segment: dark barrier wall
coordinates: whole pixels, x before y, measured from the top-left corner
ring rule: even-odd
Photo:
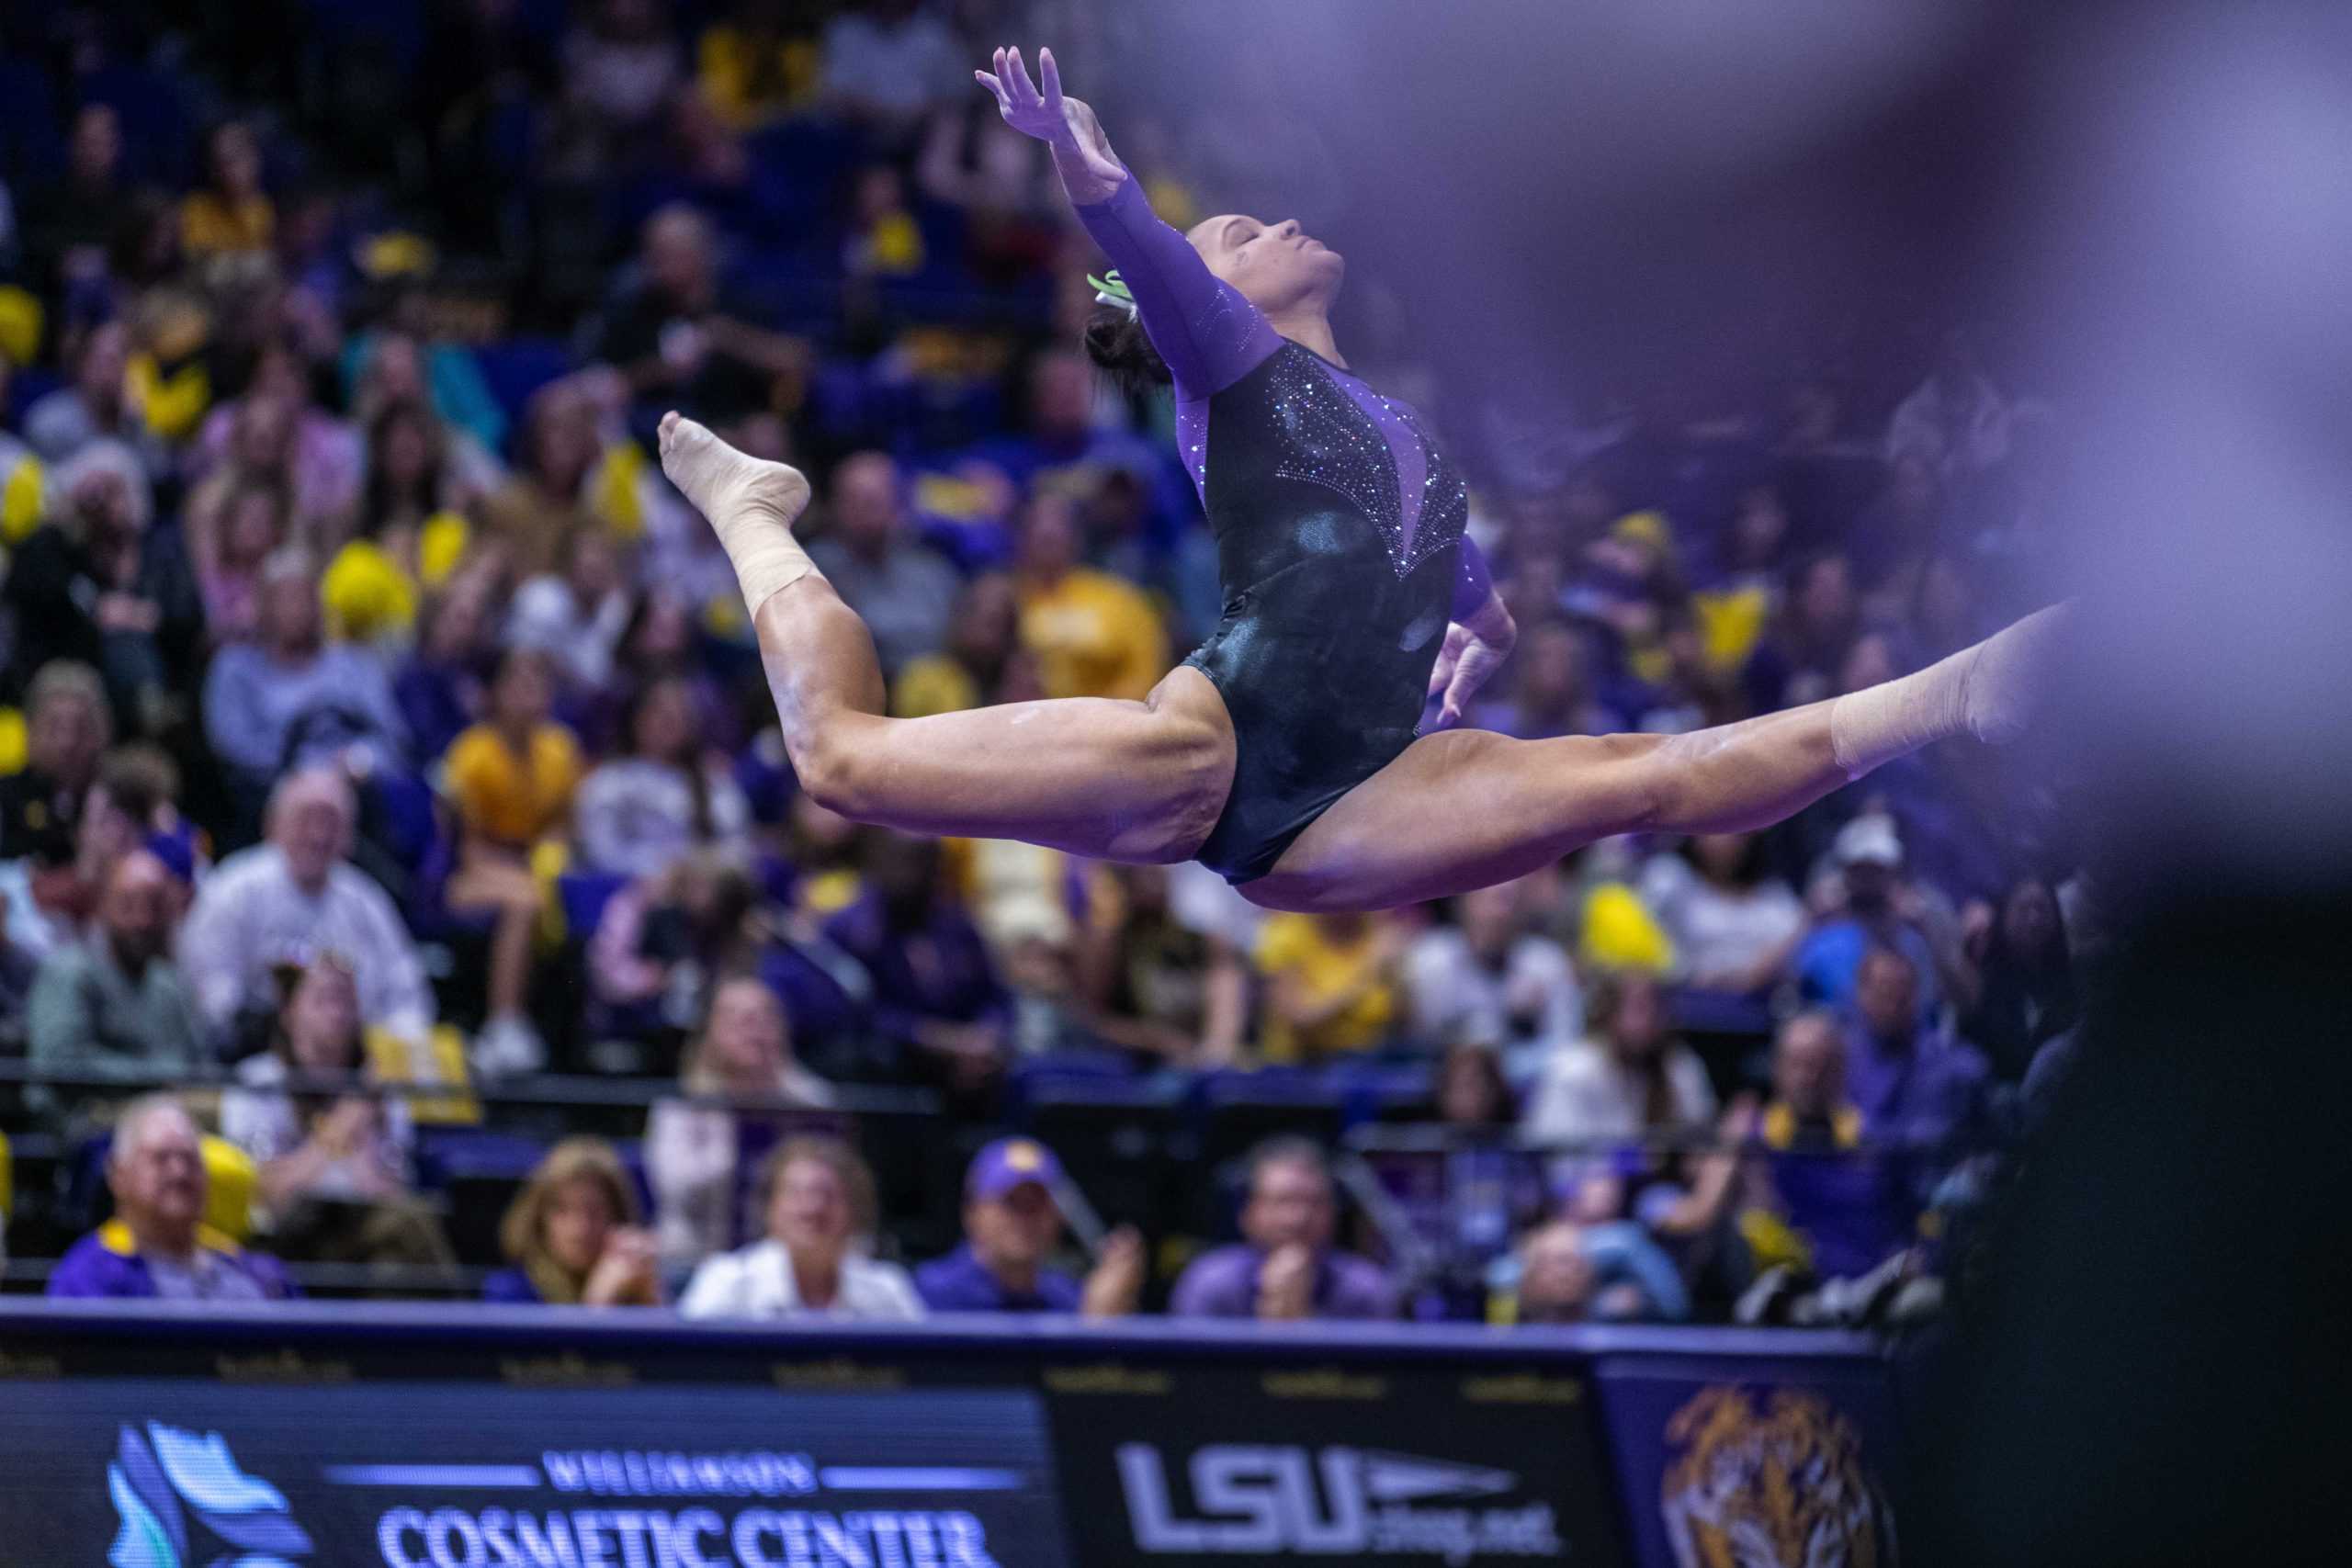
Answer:
[[[1863,1343],[1833,1337],[1641,1330],[1261,1329],[987,1320],[900,1329],[689,1326],[665,1315],[306,1305],[238,1316],[162,1306],[6,1304],[0,1321],[0,1562],[129,1568],[953,1568],[1219,1564],[1314,1559],[1461,1567],[1523,1562],[1879,1568],[1892,1562],[1894,1413],[1884,1363]]]

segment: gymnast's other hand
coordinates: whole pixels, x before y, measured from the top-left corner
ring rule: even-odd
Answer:
[[[1450,728],[1459,722],[1472,697],[1512,649],[1516,636],[1515,623],[1498,599],[1491,599],[1469,622],[1450,623],[1430,681],[1428,695],[1442,698],[1439,713],[1431,723],[1432,729]]]
[[[1051,50],[1039,51],[1039,73],[1043,86],[1033,82],[1018,50],[1001,48],[994,52],[995,72],[977,71],[974,77],[994,96],[1005,123],[1024,134],[1049,143],[1057,167],[1073,198],[1086,202],[1108,198],[1127,176],[1091,107],[1080,100],[1064,96]]]

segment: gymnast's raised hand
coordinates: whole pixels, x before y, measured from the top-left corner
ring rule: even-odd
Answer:
[[[810,495],[797,470],[751,458],[673,413],[662,425],[663,468],[713,525],[736,564],[796,773],[812,797],[851,818],[919,833],[1023,840],[1098,858],[1149,863],[1199,858],[1264,907],[1364,910],[1438,897],[1519,876],[1599,838],[1629,831],[1716,832],[1764,827],[1895,757],[1952,734],[2005,739],[2025,722],[2056,621],[2049,611],[1913,674],[1842,697],[1671,739],[1646,734],[1522,740],[1458,726],[1472,693],[1510,649],[1513,627],[1471,539],[1463,479],[1419,412],[1351,373],[1329,319],[1346,274],[1345,259],[1295,220],[1219,213],[1181,235],[1158,220],[1090,108],[1065,94],[1049,51],[1034,81],[1018,51],[1001,49],[978,78],[1010,125],[1046,142],[1079,218],[1110,263],[1086,342],[1096,361],[1129,382],[1171,389],[1180,451],[1216,543],[1225,615],[1204,643],[1141,698],[1076,695],[906,719],[886,716],[883,678],[867,629],[811,564],[791,532]]]

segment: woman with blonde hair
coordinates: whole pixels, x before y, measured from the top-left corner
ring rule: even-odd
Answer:
[[[837,1100],[831,1086],[800,1065],[793,1056],[788,1021],[777,995],[757,976],[739,975],[720,982],[712,994],[704,1026],[688,1044],[680,1066],[681,1097],[658,1100],[649,1112],[645,1148],[648,1174],[655,1197],[662,1256],[672,1264],[687,1265],[736,1244],[760,1224],[765,1206],[753,1201],[742,1176],[790,1127],[794,1108],[829,1110]]]
[[[562,1141],[548,1152],[509,1207],[501,1228],[502,1247],[513,1265],[484,1280],[482,1299],[496,1303],[601,1306],[658,1306],[665,1303],[651,1234],[639,1226],[636,1189],[610,1145],[597,1138],[575,1137]]]
[[[923,1316],[923,1307],[905,1269],[864,1255],[863,1245],[876,1224],[876,1203],[871,1169],[847,1144],[834,1138],[801,1136],[786,1139],[761,1166],[758,1192],[767,1236],[743,1248],[707,1258],[696,1270],[678,1305],[687,1317],[820,1315],[857,1320],[907,1320]]]

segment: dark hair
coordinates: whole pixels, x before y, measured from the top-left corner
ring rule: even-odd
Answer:
[[[1144,395],[1172,383],[1172,373],[1150,341],[1139,320],[1121,307],[1098,304],[1085,329],[1083,340],[1086,355],[1129,396]]]

